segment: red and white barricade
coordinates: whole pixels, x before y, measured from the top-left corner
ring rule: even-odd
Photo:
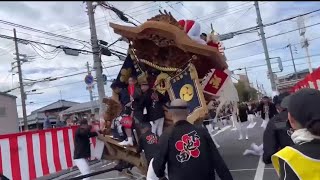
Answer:
[[[30,180],[66,169],[74,166],[73,160],[74,146],[74,135],[78,126],[72,126],[68,127],[33,131],[10,134],[0,135],[0,172],[11,180]],[[94,152],[94,148],[96,144],[96,138],[91,138],[91,152]]]

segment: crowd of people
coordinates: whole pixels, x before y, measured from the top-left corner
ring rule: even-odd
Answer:
[[[145,157],[148,164],[147,180],[166,178],[172,180],[193,179],[206,180],[215,178],[215,171],[222,180],[229,180],[234,179],[220,154],[210,133],[204,125],[192,125],[186,120],[189,113],[187,102],[177,99],[170,102],[167,97],[149,88],[148,82],[144,82],[138,85],[135,78],[131,76],[128,88],[121,88],[115,83],[111,86],[119,95],[119,99],[123,107],[123,111],[113,122],[113,136],[121,141],[118,145],[131,146],[138,143],[138,151]],[[252,145],[253,152],[258,151],[257,155],[262,155],[266,164],[273,164],[281,180],[308,179],[313,180],[320,176],[320,152],[318,148],[320,144],[320,111],[316,108],[320,107],[320,92],[312,89],[303,89],[291,95],[287,94],[281,94],[275,98],[273,104],[269,97],[263,97],[259,104],[248,103],[240,104],[237,114],[240,122],[251,121],[259,111],[265,128],[262,146]],[[79,129],[76,134],[75,149],[86,145],[87,151],[82,153],[77,152],[77,165],[86,163],[80,159],[86,159],[90,150],[88,142],[80,139],[84,138],[88,139],[99,134],[98,132],[93,133],[88,130],[87,121],[81,121]],[[173,122],[173,126],[168,127],[163,133],[164,110],[168,112]],[[133,137],[133,128],[137,131],[138,139]],[[228,104],[224,107],[232,109],[232,105]],[[301,162],[309,167],[301,166]],[[242,116],[244,111],[246,116]]]
[[[320,141],[320,112],[318,107],[320,106],[320,91],[313,89],[306,88],[292,94],[283,93],[273,99],[273,103],[265,97],[260,105],[259,104],[258,110],[262,110],[261,116],[266,122],[264,127],[265,129],[263,136],[263,143],[259,147],[255,144],[251,145],[252,150],[246,150],[244,154],[252,154],[262,156],[263,161],[266,165],[272,163],[281,180],[291,180],[306,179],[315,180],[320,178],[320,153],[319,149]]]
[[[67,116],[64,117],[59,115],[50,115],[50,113],[48,112],[44,112],[45,116],[43,124],[43,129],[59,128],[64,127],[76,125],[80,125],[81,120],[87,120],[91,123],[99,123],[99,121],[95,119],[95,114],[92,114],[88,113],[81,117],[74,115],[75,114]],[[55,123],[52,123],[51,119],[53,116],[55,120],[56,119]]]

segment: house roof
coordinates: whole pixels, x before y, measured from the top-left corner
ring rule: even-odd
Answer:
[[[16,99],[17,97],[13,95],[8,94],[3,92],[0,92],[1,97],[2,96],[5,96]]]
[[[295,73],[291,73],[280,77],[278,77],[278,79],[289,78],[293,77],[294,75],[295,77]],[[309,73],[309,69],[305,69],[303,70],[297,71],[297,74],[302,74]],[[315,71],[317,69],[314,68],[313,70]]]
[[[38,112],[42,112],[55,109],[66,107],[71,107],[77,104],[80,104],[77,102],[63,100],[59,100],[55,102],[43,107],[32,112],[33,113]]]
[[[99,101],[97,100],[95,101],[93,101],[91,105],[91,101],[77,104],[61,112],[61,114],[69,114],[85,111],[92,109],[91,108],[92,105],[95,109],[98,108],[99,108]]]

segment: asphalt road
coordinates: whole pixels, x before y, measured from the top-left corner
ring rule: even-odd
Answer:
[[[232,174],[234,180],[276,180],[278,179],[275,171],[271,165],[266,165],[261,161],[260,156],[249,155],[245,156],[243,154],[244,151],[250,147],[251,143],[255,143],[259,146],[262,142],[262,138],[264,129],[261,126],[262,120],[257,118],[256,121],[257,121],[256,125],[252,128],[248,129],[249,139],[238,140],[239,136],[238,131],[233,128],[229,125],[224,126],[221,130],[217,130],[213,133],[216,140],[220,146],[219,150],[226,163]],[[115,172],[110,172],[104,174],[98,175],[90,178],[97,180],[101,179],[108,180],[117,179],[121,180],[138,179],[142,177],[136,174],[131,178],[126,175]],[[113,167],[115,165],[111,162],[107,162],[93,166],[92,167],[92,171],[97,171]],[[74,177],[80,174],[78,170],[77,172],[70,173],[55,179],[67,179],[71,177]],[[243,125],[243,127],[248,127],[248,122]],[[134,173],[138,173],[138,170],[133,170]],[[218,177],[215,179],[219,179]]]

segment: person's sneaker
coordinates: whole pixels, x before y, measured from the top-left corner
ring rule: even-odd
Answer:
[[[131,141],[132,142],[128,141],[124,141],[124,142],[119,143],[119,145],[126,146],[133,146],[133,142]]]
[[[118,144],[122,146],[125,146],[123,145],[127,144],[127,140],[125,140],[119,143]]]

